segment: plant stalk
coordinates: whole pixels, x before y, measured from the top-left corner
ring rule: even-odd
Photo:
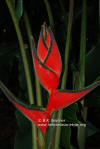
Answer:
[[[28,36],[30,46],[31,52],[32,54],[31,44],[33,35],[32,37],[32,33],[31,28],[28,18],[28,17],[26,12],[24,12],[24,19],[25,23]],[[37,104],[38,106],[42,106],[42,102],[41,91],[40,84],[38,79],[35,73],[36,86],[36,90],[37,100]]]
[[[32,88],[32,84],[30,74],[28,63],[26,53],[24,47],[24,45],[21,33],[18,22],[16,18],[15,12],[11,2],[10,0],[6,0],[7,5],[8,7],[13,21],[17,35],[21,51],[21,53],[23,61],[25,73],[27,84],[28,92],[30,103],[31,104],[33,104],[34,100],[33,92]]]
[[[80,75],[79,73],[80,81],[79,88],[84,88],[85,84],[85,60],[86,44],[86,0],[83,0],[82,12],[82,16],[81,29],[81,35],[80,50],[80,73],[79,71]],[[86,132],[86,128],[84,127],[80,127],[79,125],[78,130],[78,141],[80,149],[85,149],[85,144]],[[83,112],[83,117],[86,122],[87,118],[87,107],[84,106],[84,102],[82,103],[83,105],[83,110],[82,108]]]
[[[32,32],[31,27],[29,21],[28,16],[26,11],[24,11],[24,16],[23,14],[24,18],[25,25],[27,32],[27,33],[29,44],[31,51],[31,55],[32,53],[31,45],[32,39]]]
[[[83,88],[85,84],[85,59],[86,45],[86,0],[83,0],[82,16],[81,31],[81,35],[80,50],[80,88]]]
[[[22,58],[24,66],[25,73],[27,85],[29,100],[30,104],[34,104],[34,97],[32,88],[32,84],[30,74],[28,63],[26,53],[24,47],[24,45],[21,33],[17,19],[15,13],[14,9],[10,0],[6,0],[7,5],[13,21],[17,35],[21,51]],[[31,128],[34,128],[33,139],[34,143],[33,141],[33,148],[36,149],[37,149],[36,140],[37,142],[36,137],[36,132],[35,125],[33,126],[33,123],[32,126],[34,127]]]
[[[44,0],[45,5],[47,10],[48,15],[51,28],[54,29],[54,22],[52,13],[50,5],[48,0]]]
[[[30,48],[31,50],[31,55],[33,53],[32,50],[31,46],[32,38],[32,32],[28,17],[26,11],[24,13],[24,19],[26,28],[29,41]],[[41,89],[39,81],[37,76],[35,72],[35,78],[36,90],[36,94],[37,104],[38,106],[42,106],[42,100],[41,93]],[[44,145],[44,140],[43,135],[39,129],[38,132],[38,137],[39,141],[40,149],[42,149]]]
[[[69,9],[68,25],[68,30],[66,42],[65,51],[65,60],[64,67],[64,71],[62,79],[61,89],[65,89],[66,85],[67,77],[68,73],[68,69],[69,55],[70,48],[71,38],[72,23],[73,17],[73,12],[74,4],[74,0],[70,0]],[[59,149],[60,140],[61,128],[62,127],[57,127],[56,133],[55,148],[55,149]],[[62,119],[63,114],[63,110],[59,110],[58,115],[58,119]]]

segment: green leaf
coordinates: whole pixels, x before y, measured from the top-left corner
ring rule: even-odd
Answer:
[[[78,122],[76,113],[78,109],[78,105],[77,104],[73,104],[64,109],[63,118],[65,120],[69,122],[76,123]]]
[[[15,10],[16,17],[19,22],[23,14],[23,0],[11,0],[12,5]]]
[[[73,104],[64,109],[63,116],[63,120],[67,121],[68,122],[74,123],[78,123],[77,117],[76,113],[78,109],[78,105],[77,104]],[[71,135],[71,128],[69,127],[64,127],[66,126],[62,127],[62,128],[61,143],[63,147],[68,148],[66,149],[71,149],[70,139]]]
[[[30,128],[29,130],[28,130],[24,132],[19,131],[19,129],[16,133],[15,140],[15,148],[18,149],[32,149],[32,132]]]
[[[16,117],[19,128],[20,131],[24,132],[31,128],[31,123],[20,111],[16,110]]]
[[[96,128],[92,123],[88,121],[87,123],[86,132],[86,137],[88,137],[95,134],[95,133],[100,132],[100,129]]]
[[[52,139],[54,135],[54,130],[55,126],[48,126],[45,140],[45,149],[49,149],[51,144],[52,144]],[[53,124],[53,123],[52,119],[56,119],[57,115],[57,111],[56,112],[55,110],[51,116],[50,123],[48,124]]]
[[[15,0],[11,0],[13,7],[15,7]]]
[[[85,102],[85,106],[90,107],[100,107],[100,87],[99,87],[94,90],[88,95],[87,96]],[[96,81],[99,80],[100,80],[100,75],[96,80]]]
[[[69,127],[62,127],[62,131],[61,140],[61,145],[66,148],[69,149],[71,149],[70,139],[71,135],[71,128]]]
[[[99,87],[93,91],[88,95],[87,96],[85,101],[85,105],[88,107],[100,107],[100,87]]]
[[[98,76],[100,76],[100,67],[99,63],[100,59],[100,43],[86,55],[86,83],[89,84],[95,80],[97,77],[99,80]],[[85,101],[85,105],[88,107],[100,107],[100,87],[97,88],[88,95],[87,96]]]
[[[22,16],[23,12],[23,0],[17,0],[16,11],[16,15],[18,22]]]
[[[86,56],[86,83],[89,84],[95,80],[99,75],[100,77],[100,63],[99,65],[100,61],[100,42],[96,47],[89,51],[89,52]]]

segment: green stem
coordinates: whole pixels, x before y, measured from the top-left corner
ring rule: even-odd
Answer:
[[[15,27],[18,39],[21,51],[23,61],[24,67],[26,78],[27,84],[28,92],[30,103],[31,104],[33,104],[34,100],[33,92],[32,88],[32,84],[31,81],[29,68],[27,60],[26,51],[25,53],[24,45],[21,33],[21,30],[20,32],[18,21],[17,21],[14,9],[10,0],[6,0],[6,2],[8,6],[12,19]]]
[[[72,0],[70,0],[69,8],[69,12],[68,25],[68,30],[66,42],[65,51],[65,56],[64,71],[62,79],[62,82],[61,89],[64,89],[66,86],[67,77],[68,73],[68,67],[69,55],[70,47],[71,37],[72,23],[73,15],[74,1]],[[61,128],[62,127],[57,127],[56,136],[55,145],[55,149],[59,149],[60,140]],[[59,110],[58,115],[58,119],[62,119],[63,111],[64,110]]]
[[[62,84],[61,88],[64,89],[66,86],[67,76],[68,72],[67,74],[68,70],[68,68],[69,54],[70,49],[71,35],[72,25],[73,13],[74,1],[72,0],[70,0],[70,2],[69,6],[70,4],[69,8],[69,12],[68,25],[68,29],[66,42],[65,49],[65,60],[64,67],[64,71],[62,79]]]
[[[32,39],[32,32],[31,28],[28,17],[26,11],[24,11],[24,16],[23,14],[24,17],[25,25],[27,32],[29,43],[31,51],[31,55],[32,53],[31,45]]]
[[[42,106],[42,100],[41,93],[41,89],[39,81],[36,75],[36,72],[35,74],[35,78],[36,90],[36,94],[37,104],[38,106]],[[31,45],[32,39],[32,32],[28,17],[26,12],[24,12],[24,19],[26,28],[29,41],[31,52],[32,53]],[[38,130],[39,144],[41,147],[39,148],[43,148],[44,143],[44,139],[40,130]]]
[[[80,84],[81,82],[80,87],[82,87],[83,88],[85,84],[85,59],[86,45],[86,0],[83,0],[83,5],[82,16],[81,31],[81,35],[80,50]]]
[[[33,94],[32,85],[30,74],[29,68],[27,60],[26,51],[25,53],[24,45],[21,33],[17,19],[15,13],[14,9],[10,0],[6,0],[7,5],[8,7],[13,21],[17,35],[21,51],[21,53],[23,61],[25,73],[27,85],[29,100],[30,104],[34,104],[34,98]],[[37,149],[37,146],[35,145],[36,139],[36,134],[34,130],[34,135],[33,142],[34,140],[33,146],[34,144],[33,148],[36,149]],[[34,128],[35,130],[35,125]]]
[[[85,60],[86,44],[86,0],[83,0],[82,16],[81,31],[81,35],[80,50],[80,75],[79,73],[80,77],[80,81],[79,88],[83,88],[85,85]],[[83,127],[78,127],[78,141],[80,149],[85,149],[85,143],[86,133],[86,129],[85,127],[81,128]],[[84,102],[83,105],[83,117],[86,122],[87,116],[87,109],[88,108],[84,107]]]
[[[30,47],[31,48],[32,36],[31,26],[30,25],[27,14],[28,13],[24,12],[24,18],[27,31],[29,41]],[[35,73],[36,87],[37,102],[38,106],[42,106],[42,102],[41,91],[40,84],[38,79]],[[31,53],[32,53],[32,49],[31,49]]]
[[[37,140],[37,126],[33,124],[32,125],[32,149],[38,149]]]
[[[39,81],[37,76],[35,76],[36,82],[36,89],[37,101],[38,106],[42,106],[42,100],[41,93],[41,89]]]
[[[52,13],[50,5],[48,0],[44,0],[45,5],[47,10],[48,15],[51,28],[54,29],[54,22]]]
[[[41,89],[39,81],[37,76],[35,75],[36,86],[36,90],[37,104],[38,106],[42,106],[42,100],[41,93]],[[44,142],[44,138],[42,133],[39,129],[38,131],[38,134],[39,146],[40,149],[43,149],[45,144]]]

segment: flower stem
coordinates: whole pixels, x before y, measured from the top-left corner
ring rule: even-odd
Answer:
[[[74,1],[72,0],[70,0],[69,8],[69,12],[68,25],[68,30],[66,42],[65,51],[65,60],[64,67],[64,71],[62,79],[61,89],[64,89],[66,86],[67,77],[68,73],[68,67],[69,55],[70,47],[71,37],[72,23],[73,15]],[[56,133],[55,148],[55,149],[59,149],[60,140],[61,128],[62,127],[57,127]],[[63,110],[59,110],[58,115],[58,119],[61,119],[63,115]]]
[[[85,85],[85,60],[86,44],[86,0],[83,0],[82,16],[81,29],[81,35],[80,50],[80,73],[79,71],[80,75],[79,73],[80,77],[80,81],[79,88],[83,88]],[[80,127],[79,125],[78,130],[78,141],[80,149],[85,149],[85,144],[86,132],[86,128],[84,127]],[[87,116],[87,107],[84,106],[84,102],[82,103],[83,105],[83,110],[82,108],[83,113],[83,117],[86,122]]]
[[[32,84],[30,74],[28,63],[26,53],[24,47],[24,45],[21,33],[17,19],[15,13],[14,9],[10,0],[6,0],[7,5],[13,21],[17,35],[21,51],[22,58],[24,66],[25,73],[27,85],[29,100],[30,104],[34,104],[34,97],[32,88]],[[33,144],[33,148],[36,149],[37,149],[37,145],[35,144],[36,140],[36,132],[35,130],[34,132],[33,136],[34,134],[33,141],[34,141]],[[34,131],[35,129],[35,125],[33,126],[33,123],[32,125],[33,127],[32,128],[34,127]]]
[[[24,18],[25,26],[26,27],[28,39],[31,51],[31,55],[32,53],[31,45],[32,39],[32,32],[31,27],[29,21],[28,16],[26,11],[24,11],[24,16],[23,14]]]
[[[30,25],[27,14],[28,13],[24,12],[24,19],[25,23],[28,36],[30,47],[31,48],[32,36],[31,26]],[[42,106],[42,102],[41,91],[40,84],[38,79],[36,75],[35,76],[36,84],[36,88],[37,102],[38,106]],[[31,53],[32,53],[32,49],[31,49]]]
[[[36,75],[35,73],[36,88],[36,91],[37,103],[38,106],[42,106],[42,100],[41,93],[41,89],[39,81],[37,76]],[[38,133],[39,147],[41,149],[43,149],[45,144],[44,142],[44,138],[42,133],[38,128]]]
[[[28,92],[30,103],[31,104],[33,104],[34,100],[33,102],[34,97],[33,94],[32,85],[31,81],[29,68],[27,60],[26,51],[25,53],[24,45],[21,33],[18,22],[16,18],[15,12],[11,2],[10,0],[6,0],[6,2],[8,6],[12,19],[14,24],[18,39],[21,51],[23,61],[24,67],[26,78],[27,84]]]
[[[51,28],[54,29],[54,22],[52,13],[50,5],[48,0],[44,0],[45,5],[47,10],[48,15]]]
[[[69,14],[68,23],[68,27],[67,31],[68,29],[66,42],[65,49],[65,60],[64,67],[64,71],[62,79],[62,83],[61,87],[63,90],[66,86],[67,77],[68,71],[68,67],[69,55],[70,47],[71,37],[72,23],[73,15],[74,1],[72,0],[70,0],[69,9]]]
[[[86,0],[83,0],[82,16],[81,31],[81,35],[80,50],[80,87],[83,88],[85,84],[85,58],[86,44]]]
[[[24,13],[24,19],[26,28],[29,41],[31,52],[32,53],[31,43],[32,41],[32,32],[28,17],[26,11]],[[35,74],[35,78],[36,90],[36,94],[37,104],[38,106],[42,106],[42,100],[41,93],[41,89],[39,81],[36,75],[36,72]],[[42,149],[44,145],[44,139],[41,131],[39,129],[38,132],[39,144],[41,147],[40,148]]]

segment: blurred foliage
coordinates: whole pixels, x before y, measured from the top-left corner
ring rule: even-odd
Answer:
[[[23,149],[21,148],[26,149],[28,148],[29,149],[33,148],[32,147],[32,141],[31,137],[32,139],[32,134],[30,133],[32,133],[31,129],[26,130],[28,131],[22,132],[18,130],[15,137],[15,143],[16,149]]]

